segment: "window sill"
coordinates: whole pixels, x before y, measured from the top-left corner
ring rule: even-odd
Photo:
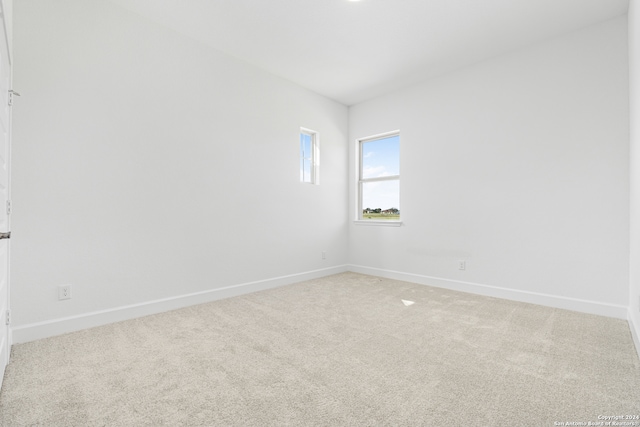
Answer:
[[[402,226],[402,221],[392,221],[388,220],[384,221],[366,220],[354,220],[354,224],[357,225],[362,225],[381,226],[398,227]]]

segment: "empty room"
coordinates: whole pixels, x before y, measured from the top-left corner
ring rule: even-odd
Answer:
[[[160,0],[0,0],[0,143],[0,426],[499,426],[640,425],[640,0]]]

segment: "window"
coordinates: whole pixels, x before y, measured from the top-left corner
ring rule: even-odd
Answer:
[[[304,183],[318,184],[319,178],[318,172],[319,166],[319,162],[318,133],[301,127],[300,134],[300,181]]]
[[[394,222],[399,223],[400,217],[400,186],[399,155],[400,137],[399,132],[395,131],[358,140],[359,165],[358,178],[358,220],[375,222],[376,221]]]

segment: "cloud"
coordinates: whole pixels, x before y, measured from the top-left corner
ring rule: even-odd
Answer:
[[[364,179],[371,178],[383,177],[387,176],[391,176],[392,174],[387,171],[385,166],[371,166],[363,168],[362,174]]]

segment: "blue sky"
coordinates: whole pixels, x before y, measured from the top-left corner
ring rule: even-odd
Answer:
[[[300,136],[301,163],[300,166],[300,180],[303,182],[309,182],[310,178],[311,170],[311,146],[312,136],[305,133],[301,133]],[[304,157],[310,160],[302,159],[302,152],[304,152]]]

